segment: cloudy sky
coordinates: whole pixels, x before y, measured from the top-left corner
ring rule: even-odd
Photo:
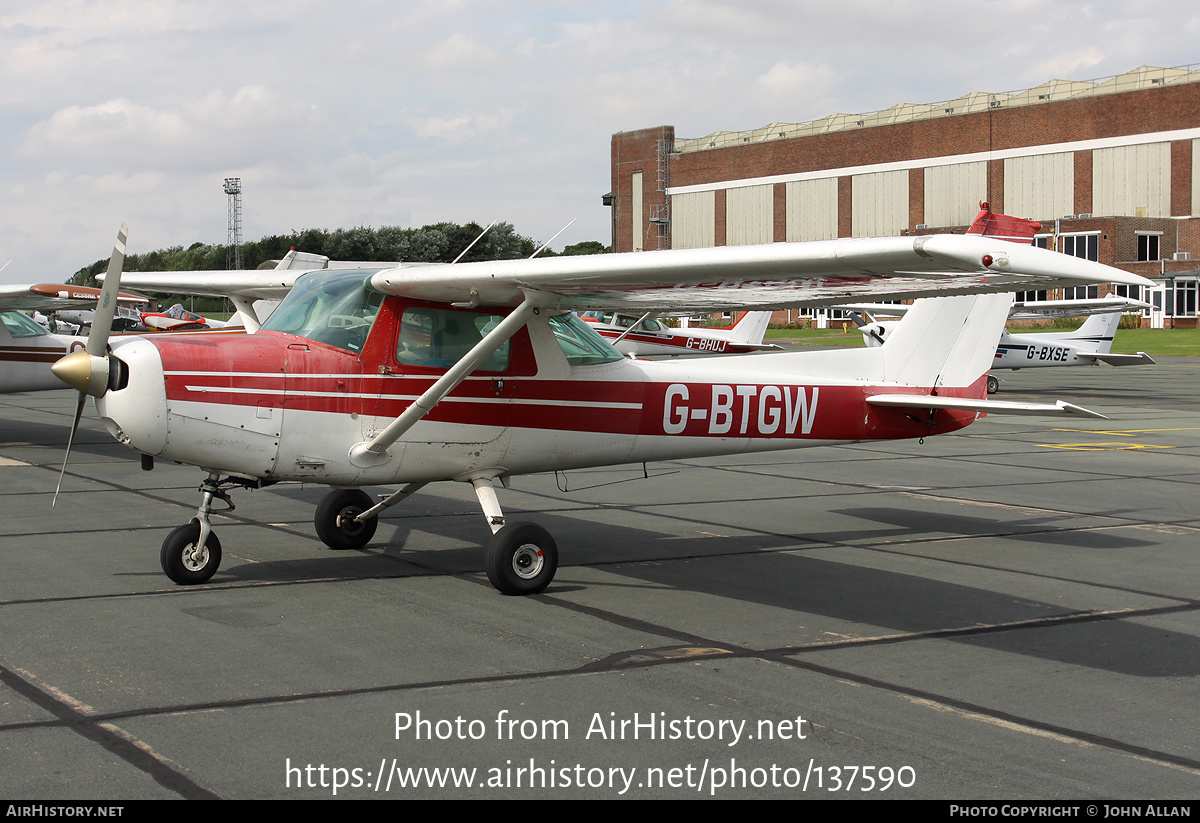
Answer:
[[[969,91],[1010,91],[1056,78],[1095,79],[1142,66],[1200,64],[1200,8],[1193,0],[1062,2],[1051,0],[838,0],[643,0],[572,2],[441,0],[256,0],[37,0],[0,0],[0,266],[0,283],[58,281],[107,254],[120,221],[128,221],[132,253],[195,242],[222,243],[226,235],[225,176],[242,177],[245,239],[297,229],[508,220],[522,233],[544,241],[574,217],[578,221],[553,244],[609,239],[609,216],[600,199],[609,189],[610,134],[669,123],[680,137],[884,108],[896,102],[939,102]]]

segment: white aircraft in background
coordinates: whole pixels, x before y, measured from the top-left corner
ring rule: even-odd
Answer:
[[[747,312],[732,325],[724,327],[670,328],[649,313],[637,315],[608,311],[588,311],[579,315],[598,333],[622,353],[631,356],[673,356],[689,354],[741,354],[767,350],[780,350],[780,346],[762,343],[772,315],[769,311]]]
[[[62,284],[39,284],[35,285],[0,285],[0,393],[63,389],[63,383],[51,373],[50,366],[65,355],[86,345],[83,337],[51,333],[25,312],[51,312],[94,306],[102,293],[99,289]],[[144,297],[121,293],[118,299],[122,304],[145,306],[149,301]]]
[[[1104,299],[1014,302],[1009,318],[1037,318],[1090,316],[1079,329],[1068,332],[1036,332],[1013,334],[1006,329],[1001,335],[991,369],[1012,369],[1096,365],[1099,361],[1114,366],[1155,364],[1147,353],[1127,354],[1110,353],[1121,315],[1150,308],[1149,303],[1109,294]],[[881,346],[896,323],[875,321],[870,315],[902,315],[910,307],[903,305],[859,305],[842,307],[850,311],[868,347]],[[999,379],[990,373],[986,384],[989,395],[999,390]]]
[[[558,565],[557,543],[536,523],[508,523],[496,495],[512,476],[579,468],[928,436],[958,430],[986,413],[1098,415],[1062,402],[1052,405],[988,401],[986,376],[1015,291],[1105,282],[1144,286],[1147,279],[1078,258],[985,237],[937,236],[857,239],[438,265],[371,266],[362,269],[256,273],[287,281],[289,294],[256,333],[206,337],[161,335],[110,340],[99,312],[84,349],[55,364],[55,373],[81,393],[75,423],[89,394],[108,432],[152,465],[154,456],[197,466],[205,473],[197,515],[166,537],[160,552],[161,568],[177,584],[205,583],[218,569],[222,547],[211,526],[215,500],[230,504],[228,490],[293,481],[330,485],[313,518],[317,535],[332,549],[360,549],[372,540],[380,513],[435,480],[471,483],[492,535],[484,557],[489,580],[504,594],[532,594],[546,589]],[[576,311],[692,313],[923,297],[881,348],[648,361],[624,358],[575,315]],[[105,294],[116,293],[125,247],[123,226],[105,280]],[[401,487],[378,502],[361,487],[394,484]],[[254,273],[222,273],[224,293],[234,277],[245,288]]]

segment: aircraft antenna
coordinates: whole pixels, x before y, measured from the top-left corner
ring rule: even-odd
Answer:
[[[547,241],[530,255],[530,259],[534,258],[544,250],[561,234],[575,222],[578,218],[573,218],[570,222],[557,232]]]
[[[483,229],[477,237],[452,261],[452,265],[460,261],[469,251],[498,221],[498,219],[492,221],[487,227]]]
[[[242,243],[241,236],[241,178],[225,178],[224,183],[224,190],[228,197],[227,206],[228,221],[227,238],[227,250],[226,269],[241,270],[243,266],[241,250]]]

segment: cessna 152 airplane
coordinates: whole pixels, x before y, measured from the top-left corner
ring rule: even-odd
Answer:
[[[507,522],[495,491],[513,475],[607,465],[924,436],[955,431],[988,412],[1095,414],[1068,404],[1021,404],[986,400],[984,382],[1012,297],[1003,291],[1095,282],[1145,285],[1143,278],[1070,256],[984,237],[943,236],[858,239],[538,259],[294,272],[223,272],[224,284],[248,290],[265,275],[290,292],[257,333],[212,338],[164,337],[109,339],[99,317],[85,347],[54,365],[55,374],[80,391],[79,411],[90,394],[108,432],[152,464],[154,456],[197,466],[205,473],[197,515],[167,536],[159,555],[164,572],[178,584],[204,583],[218,569],[222,551],[209,516],[233,487],[258,488],[282,481],[304,481],[333,487],[316,509],[315,532],[331,549],[358,549],[373,539],[379,513],[435,480],[471,483],[492,534],[484,555],[488,579],[504,594],[531,594],[545,590],[558,568],[558,546],[547,531],[534,523]],[[906,297],[922,298],[881,348],[638,362],[622,357],[573,313],[579,310],[709,312],[732,307],[758,310]],[[123,226],[103,288],[116,290],[126,242]],[[378,502],[361,487],[395,484],[401,487]]]
[[[732,325],[727,327],[685,328],[670,328],[649,313],[638,316],[618,312],[588,311],[581,315],[582,319],[591,324],[592,328],[622,353],[631,356],[674,356],[700,353],[721,354],[743,354],[756,351],[779,350],[780,346],[762,343],[773,312],[747,312]]]
[[[85,338],[62,334],[53,334],[24,312],[36,310],[47,312],[94,306],[101,293],[100,289],[62,284],[0,285],[0,393],[64,389],[63,383],[51,371],[50,366],[66,354],[85,346]],[[132,305],[145,305],[149,302],[146,298],[129,294],[120,294],[119,302]]]
[[[1111,294],[1104,298],[1094,299],[1026,302],[1013,304],[1010,317],[1029,318],[1089,316],[1082,326],[1075,331],[1012,334],[1006,330],[1001,334],[991,369],[1012,369],[1096,365],[1101,361],[1113,366],[1150,365],[1156,363],[1147,353],[1127,354],[1111,353],[1111,347],[1122,314],[1150,308],[1150,303]],[[847,307],[863,335],[865,344],[870,347],[882,345],[895,323],[877,322],[862,315],[902,315],[909,307],[905,305],[860,306]],[[988,394],[997,393],[1000,379],[989,373],[987,381]]]

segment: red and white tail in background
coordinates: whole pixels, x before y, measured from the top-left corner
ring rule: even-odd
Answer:
[[[759,345],[763,343],[766,331],[773,315],[772,311],[754,311],[746,312],[731,326],[722,328],[731,331],[729,337],[732,341],[752,345]]]
[[[980,202],[981,210],[970,227],[965,233],[969,235],[976,235],[995,238],[1028,245],[1032,243],[1034,236],[1043,228],[1039,222],[992,212],[987,202]]]

